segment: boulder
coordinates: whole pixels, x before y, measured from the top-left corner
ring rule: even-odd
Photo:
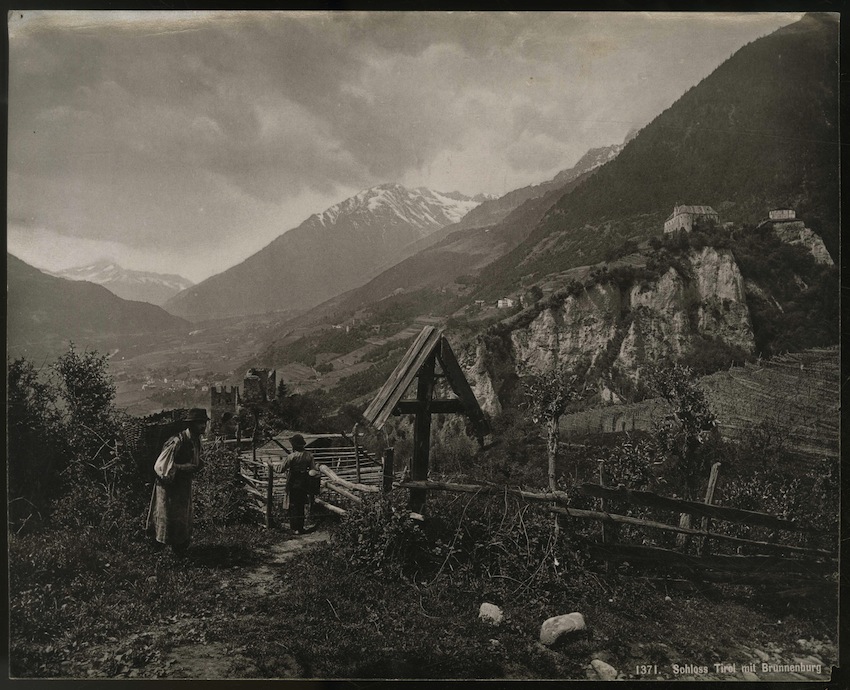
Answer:
[[[584,617],[581,613],[573,612],[573,613],[561,615],[549,618],[542,624],[540,632],[540,642],[547,646],[551,646],[564,635],[583,630],[586,628]]]
[[[592,659],[591,665],[596,673],[600,680],[607,681],[617,680],[617,670],[609,664],[599,659]]]
[[[503,620],[504,616],[500,606],[485,602],[480,605],[479,614],[479,619],[483,620],[483,621],[492,625],[499,625]]]

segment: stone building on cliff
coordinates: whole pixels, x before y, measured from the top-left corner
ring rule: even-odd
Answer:
[[[683,206],[677,205],[664,224],[664,233],[672,233],[681,230],[688,232],[692,230],[695,223],[700,222],[719,222],[719,215],[712,207],[703,205],[697,205]]]
[[[833,260],[829,252],[826,248],[821,237],[811,229],[806,226],[804,221],[797,218],[794,210],[789,208],[780,208],[770,210],[767,218],[759,223],[758,228],[768,227],[772,228],[774,232],[783,242],[793,245],[800,245],[809,250],[817,262],[826,265],[833,265]]]

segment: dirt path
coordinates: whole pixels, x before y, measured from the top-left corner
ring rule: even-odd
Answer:
[[[303,535],[287,539],[273,544],[270,553],[270,559],[261,565],[240,575],[243,581],[253,585],[257,594],[265,594],[268,590],[268,586],[276,575],[280,566],[295,555],[311,545],[329,540],[329,534],[324,531],[313,531]]]
[[[155,678],[200,679],[249,678],[261,676],[238,640],[228,643],[207,639],[207,631],[221,624],[251,617],[250,610],[244,606],[235,606],[197,615],[179,614],[147,626],[146,630],[91,647],[86,658],[69,665],[67,677],[114,678]],[[284,576],[286,562],[309,547],[329,540],[329,532],[319,529],[297,537],[287,532],[279,533],[279,540],[272,543],[264,560],[256,565],[231,567],[213,581],[224,599],[248,590],[254,597],[264,597],[269,593],[275,580]],[[298,664],[293,658],[290,665],[297,670]]]
[[[219,642],[209,642],[191,638],[173,646],[164,661],[168,677],[200,679],[219,679],[250,676],[253,663],[244,653],[245,647],[232,647]],[[274,579],[280,576],[281,568],[288,560],[312,545],[327,541],[330,533],[320,530],[316,530],[300,536],[289,535],[271,545],[268,560],[248,570],[239,569],[234,572],[234,579],[243,587],[247,587],[257,596],[266,596]],[[191,619],[180,623],[174,623],[166,633],[179,632],[179,627],[201,623]],[[232,584],[233,580],[224,579],[220,585],[223,590]]]

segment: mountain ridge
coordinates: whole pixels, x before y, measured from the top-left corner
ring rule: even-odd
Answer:
[[[187,326],[187,321],[168,313],[160,307],[145,302],[124,300],[101,285],[85,281],[74,281],[49,275],[7,252],[7,346],[11,349],[26,350],[29,345],[61,340],[85,340],[105,335],[139,333],[170,330]]]
[[[91,282],[105,287],[120,298],[131,301],[141,301],[160,306],[173,296],[194,284],[178,274],[166,274],[125,268],[113,259],[103,257],[92,262],[57,271],[42,271],[49,275],[70,280]]]
[[[664,218],[677,203],[712,204],[721,214],[721,221],[755,224],[767,216],[769,208],[792,207],[821,235],[834,260],[838,252],[838,120],[837,21],[807,14],[803,19],[744,46],[646,126],[623,149],[619,156],[585,183],[561,198],[521,245],[482,271],[482,283],[488,284],[492,295],[506,290],[523,274],[541,274],[601,260],[606,248],[630,239],[638,242],[658,233]]]

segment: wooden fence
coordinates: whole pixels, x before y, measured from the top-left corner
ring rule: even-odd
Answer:
[[[335,503],[339,503],[340,496],[348,501],[360,501],[357,495],[352,493],[351,489],[367,492],[379,492],[384,482],[384,464],[363,448],[354,440],[350,446],[309,449],[322,475],[320,494],[313,499],[316,506],[329,512],[344,515],[346,510]],[[286,500],[286,485],[287,472],[284,468],[284,456],[290,452],[281,445],[281,452],[276,457],[254,460],[252,455],[238,454],[239,471],[249,498],[249,506],[257,512],[267,527],[274,525],[276,515],[282,515]]]
[[[563,492],[534,492],[503,486],[427,481],[404,481],[394,484],[399,488],[487,494],[513,495],[528,501],[543,503],[544,510],[574,520],[599,522],[602,528],[599,541],[587,543],[591,555],[607,562],[654,566],[676,571],[690,579],[743,584],[782,585],[792,581],[798,592],[823,586],[825,579],[837,572],[836,535],[766,513],[713,504],[713,496],[720,463],[713,466],[705,502],[665,497],[651,492],[587,483],[575,487],[578,494],[599,500],[599,510],[591,510],[574,507],[570,495]],[[677,535],[676,549],[625,543],[619,536],[623,526]],[[761,528],[771,535],[766,540],[730,535],[711,527],[712,522]],[[611,510],[612,503],[623,507],[638,506],[672,514],[671,522],[622,514]],[[823,540],[829,547],[783,543],[778,536],[783,533],[803,534],[813,545]],[[713,544],[731,545],[736,553],[712,553]],[[690,516],[702,521],[698,529],[690,526]]]
[[[610,564],[627,562],[631,565],[657,567],[676,572],[690,580],[765,585],[781,585],[793,580],[797,593],[820,587],[837,571],[836,535],[771,514],[714,504],[714,492],[721,464],[713,465],[704,502],[667,497],[651,492],[603,485],[601,470],[599,484],[585,483],[576,486],[573,492],[597,501],[598,509],[579,508],[573,495],[560,491],[533,491],[497,484],[465,484],[442,481],[399,479],[393,472],[393,448],[388,448],[380,461],[355,445],[351,447],[313,450],[322,478],[322,491],[315,504],[332,513],[345,515],[347,510],[339,505],[362,504],[365,495],[383,493],[396,489],[457,492],[484,495],[510,495],[540,505],[543,510],[571,520],[597,522],[601,527],[598,541],[588,540],[587,547],[591,555]],[[275,503],[283,494],[283,475],[276,472],[272,463],[256,463],[244,458],[242,464],[246,487],[269,526],[272,522]],[[624,527],[676,536],[675,548],[629,543],[621,537]],[[724,533],[730,525],[743,525],[768,533],[764,539]],[[786,543],[779,535],[803,534],[807,545]],[[651,510],[653,518],[624,514],[636,507]],[[670,515],[670,522],[655,516],[659,513]],[[691,527],[691,518],[699,522],[699,527]],[[421,515],[412,513],[411,517],[422,519]]]

